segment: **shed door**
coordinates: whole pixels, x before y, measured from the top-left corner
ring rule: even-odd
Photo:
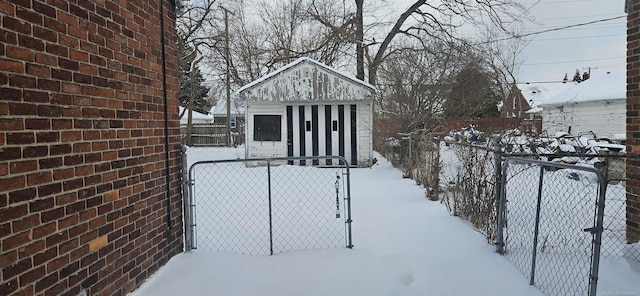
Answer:
[[[337,155],[345,157],[351,165],[357,165],[357,130],[356,105],[342,105],[308,105],[286,106],[287,132],[287,155],[292,157],[305,156],[318,156]],[[299,165],[317,165],[326,166],[339,165],[329,160],[315,160],[310,163],[301,160]]]

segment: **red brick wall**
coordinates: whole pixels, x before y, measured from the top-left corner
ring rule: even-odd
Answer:
[[[627,0],[627,7],[627,107],[627,152],[640,153],[640,47],[640,0]],[[635,158],[629,158],[627,161],[627,167],[626,172],[628,181],[627,182],[627,243],[634,243],[640,241],[640,160]]]
[[[160,17],[160,0],[0,0],[0,295],[76,295],[84,289],[91,295],[122,295],[134,289],[174,255],[182,251],[182,212],[179,191],[179,131],[177,92],[178,88],[174,22],[175,16],[168,0],[164,3],[167,52],[167,107],[163,95],[163,74]],[[168,135],[165,139],[165,107],[168,108]],[[170,203],[170,224],[167,215],[167,197]]]

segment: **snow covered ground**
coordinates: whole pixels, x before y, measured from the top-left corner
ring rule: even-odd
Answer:
[[[422,188],[415,185],[414,181],[401,178],[403,174],[378,155],[378,164],[370,169],[352,169],[351,188],[353,219],[354,249],[339,248],[333,249],[287,252],[272,256],[253,256],[197,250],[173,258],[130,296],[152,295],[401,295],[542,295],[512,264],[495,252],[495,248],[487,243],[485,238],[460,219],[450,216],[444,205],[427,199]],[[608,272],[617,276],[604,278],[599,284],[598,295],[640,295],[640,273],[633,271],[623,258],[605,266],[600,273]],[[201,160],[239,158],[244,154],[242,149],[216,148],[191,148],[187,151],[189,164]]]

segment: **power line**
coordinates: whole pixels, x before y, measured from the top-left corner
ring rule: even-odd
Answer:
[[[536,65],[541,65],[558,64],[567,63],[586,62],[595,61],[608,60],[624,58],[626,58],[626,56],[622,56],[618,57],[603,58],[595,59],[576,60],[566,61],[562,61],[550,62],[538,63],[522,64],[525,65],[529,65],[527,66]]]
[[[612,16],[619,15],[616,13],[614,14],[605,14],[591,15],[587,15],[571,17],[566,17],[550,18],[540,19],[536,19],[536,21],[540,21],[557,20],[576,19],[594,17]]]
[[[626,22],[624,23],[610,23],[613,25],[607,25],[601,26],[603,25],[597,25],[586,27],[582,27],[565,29],[566,31],[587,30],[591,30],[606,29],[610,28],[621,29],[625,29],[626,31]],[[533,28],[522,28],[525,30],[530,30],[534,32],[537,32],[534,30],[543,28],[545,27],[535,27]],[[554,28],[558,28],[557,26]]]
[[[570,0],[566,1],[549,1],[545,2],[537,1],[532,5],[536,6],[538,5],[555,4],[565,4],[579,2],[583,3],[586,2],[591,1],[589,0]]]
[[[609,37],[626,36],[626,34],[613,34],[609,35],[597,35],[589,36],[573,37],[557,38],[537,39],[531,40],[532,42],[539,41],[548,41],[567,40],[585,39],[596,38]]]
[[[539,84],[556,83],[569,83],[574,81],[569,81],[559,80],[557,81],[532,81],[520,82],[516,82],[516,84]]]
[[[601,19],[587,22],[574,24],[545,30],[527,33],[493,40],[475,43],[478,44],[483,44],[496,42],[501,41],[526,37],[550,32],[563,30],[571,28],[589,25],[597,23],[609,21],[622,18],[626,18],[626,14],[621,16]]]
[[[562,30],[577,27],[608,21],[609,21],[622,18],[626,18],[626,14],[621,16],[601,19],[587,22],[564,26],[540,31],[528,33],[520,35],[517,35],[511,38],[520,38],[529,36],[536,35],[549,32]]]

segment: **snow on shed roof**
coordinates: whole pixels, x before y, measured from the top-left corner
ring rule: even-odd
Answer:
[[[595,74],[589,79],[546,100],[542,105],[559,105],[574,102],[582,102],[608,100],[622,99],[626,99],[626,73],[622,72],[596,76]]]
[[[329,71],[339,75],[348,80],[350,80],[355,83],[357,83],[369,88],[374,91],[376,90],[374,86],[368,83],[358,79],[351,75],[340,71],[336,69],[315,60],[306,57],[302,57],[272,72],[267,74],[256,80],[242,87],[236,91],[236,95],[246,90],[263,83],[270,78],[276,76],[281,73],[289,69],[305,62],[314,64],[323,68]]]
[[[574,82],[567,82],[565,83],[559,82],[557,83],[518,83],[517,85],[525,99],[529,102],[530,106],[533,108],[546,103],[548,99],[578,84]]]

